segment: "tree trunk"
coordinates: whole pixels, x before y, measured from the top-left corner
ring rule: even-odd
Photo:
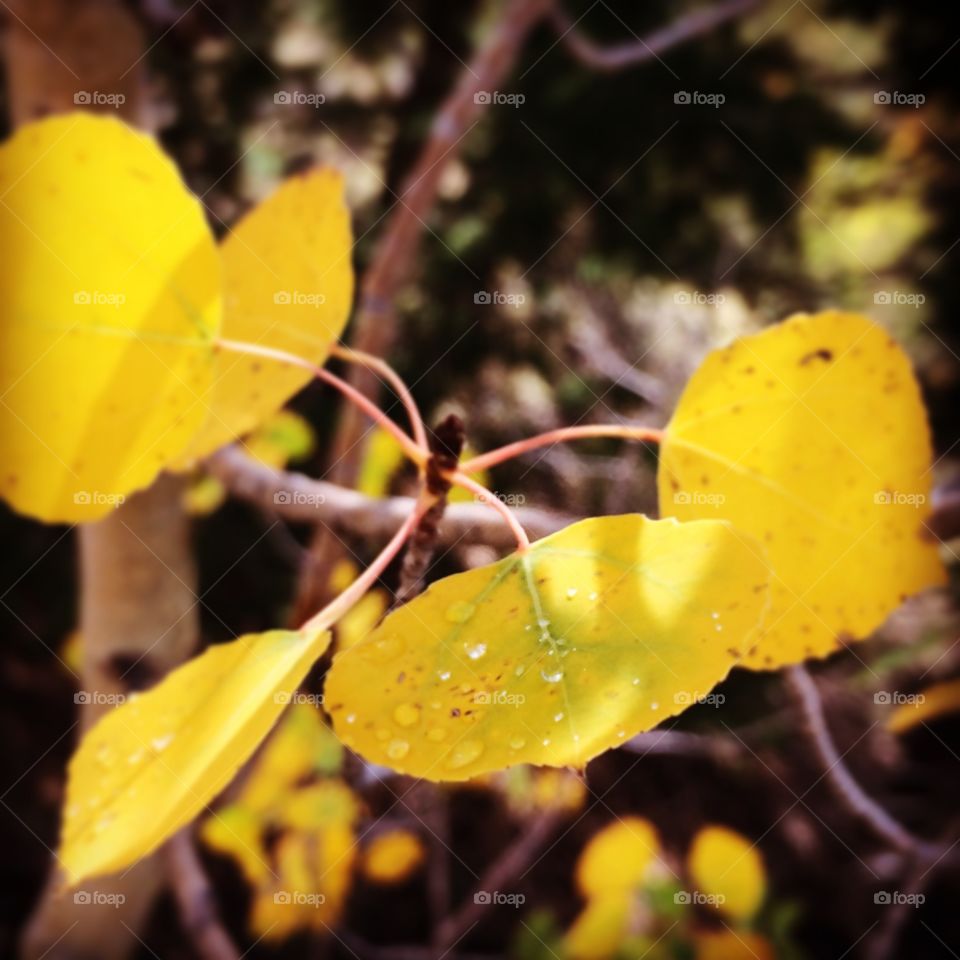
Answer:
[[[181,506],[182,480],[164,475],[150,489],[133,496],[107,518],[80,528],[82,679],[85,692],[122,693],[150,684],[190,655],[198,640],[198,618],[189,524]],[[120,107],[110,107],[130,122],[144,126],[142,59],[145,50],[137,23],[120,3],[109,0],[20,0],[8,7],[5,55],[12,123],[17,125],[51,113],[100,109],[96,94],[113,95]],[[117,960],[129,954],[165,877],[153,857],[122,874],[90,881],[81,891],[62,892],[58,872],[53,870],[42,898],[25,929],[20,946],[23,960],[78,960],[82,958]],[[87,730],[106,707],[89,700],[81,707],[81,727]],[[85,896],[94,892],[118,897]]]

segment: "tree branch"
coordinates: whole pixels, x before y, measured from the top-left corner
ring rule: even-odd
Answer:
[[[647,62],[669,49],[701,35],[759,5],[760,0],[726,0],[694,11],[643,39],[605,47],[597,44],[576,30],[576,22],[558,6],[551,11],[550,18],[562,42],[573,57],[589,68],[604,72],[613,72]]]
[[[222,925],[217,909],[215,897],[191,838],[190,827],[186,827],[171,838],[161,850],[170,883],[176,899],[182,924],[201,958],[205,960],[240,960],[240,953]]]
[[[838,799],[849,813],[868,827],[875,835],[899,851],[926,860],[936,859],[943,851],[940,847],[915,836],[894,818],[863,790],[846,767],[829,730],[820,694],[812,677],[802,664],[787,668],[784,673],[787,686],[802,714],[806,731],[813,745],[824,777]]]
[[[226,447],[207,459],[207,468],[237,497],[281,515],[292,521],[328,526],[338,531],[374,540],[388,539],[415,507],[415,499],[407,497],[374,498],[329,482],[311,479],[299,473],[276,470],[250,458],[236,447]],[[448,545],[461,541],[481,541],[495,547],[508,548],[515,546],[515,538],[509,527],[486,504],[457,502],[448,505],[439,532],[439,542]],[[514,510],[516,515],[532,537],[543,537],[579,519],[535,508],[525,507]]]

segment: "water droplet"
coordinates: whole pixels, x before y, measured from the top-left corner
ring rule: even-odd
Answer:
[[[558,682],[564,678],[563,670],[560,668],[552,669],[546,668],[541,671],[541,678],[550,683]]]
[[[588,595],[588,599],[591,601],[595,601],[598,597],[598,594],[595,590]]]
[[[621,739],[625,737],[625,731],[621,729],[621,730],[617,731],[617,737]]]
[[[513,750],[520,750],[526,745],[526,741],[524,737],[520,736],[513,736],[509,742],[509,747]]]
[[[438,743],[447,738],[447,729],[436,727],[429,730],[426,738],[432,742]]]
[[[174,739],[173,733],[169,733],[152,739],[150,743],[152,749],[157,752],[160,752],[167,748]]]
[[[420,718],[420,708],[413,704],[405,704],[397,705],[393,713],[393,717],[396,723],[403,727],[411,727],[417,724]]]
[[[540,628],[545,630],[550,624],[550,619],[540,618],[537,620],[537,624]]]
[[[448,622],[459,624],[465,623],[472,618],[476,610],[475,604],[465,601],[457,601],[449,606],[445,613],[445,617]]]
[[[385,750],[390,759],[399,760],[406,756],[410,749],[410,745],[406,740],[396,739],[390,742]]]
[[[345,720],[346,724],[351,724],[355,723],[356,719],[356,715],[353,713],[346,715]]]
[[[657,710],[659,707],[659,702],[657,701],[652,701],[650,705],[650,709],[653,710]]]
[[[556,722],[560,722],[564,718],[564,714],[563,712],[559,712],[555,714],[553,718],[555,723]]]
[[[634,677],[632,680],[632,685],[636,686],[639,685],[640,681],[640,677]]]
[[[526,669],[524,665],[518,664],[514,671],[515,675],[519,677],[523,675]]]
[[[128,764],[132,765],[136,765],[140,763],[144,756],[144,750],[138,748],[127,757]]]
[[[551,741],[548,737],[542,740],[542,745],[546,747],[550,745]]]
[[[106,813],[95,822],[94,827],[94,832],[99,833],[103,831],[113,823],[116,818],[115,813]]]
[[[484,744],[478,740],[467,739],[457,743],[450,753],[445,765],[446,769],[451,770],[461,769],[476,760],[484,752]]]
[[[451,678],[451,671],[447,670],[438,672],[438,676],[440,680],[445,682]]]
[[[574,742],[579,742],[580,740],[580,735],[578,734],[574,734],[572,738]]]
[[[722,624],[716,622],[715,627],[715,631],[718,632],[722,632],[723,628]]]
[[[470,659],[475,660],[479,659],[484,656],[487,650],[487,643],[480,642],[471,645],[467,643],[464,647],[465,651]]]
[[[566,598],[570,599],[574,598],[577,594],[578,590],[572,587],[567,589],[566,594]]]
[[[397,635],[388,635],[363,646],[361,655],[366,661],[378,663],[386,663],[398,658],[405,648],[405,642]]]

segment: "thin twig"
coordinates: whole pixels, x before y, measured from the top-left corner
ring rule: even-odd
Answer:
[[[426,491],[433,498],[429,508],[425,510],[411,536],[404,555],[393,606],[399,606],[414,598],[422,590],[425,577],[438,545],[440,525],[446,509],[450,483],[445,476],[447,472],[456,469],[463,447],[465,435],[463,422],[454,414],[450,414],[432,432],[428,442],[431,455],[425,466],[424,475]]]
[[[414,165],[403,182],[361,282],[352,340],[353,348],[381,357],[388,355],[397,335],[395,297],[412,273],[425,227],[438,197],[441,178],[493,98],[481,94],[502,89],[531,30],[545,17],[551,0],[508,0],[499,21],[489,30],[435,116],[430,132]],[[294,618],[315,606],[327,587],[331,570],[340,555],[339,546],[326,530],[318,529],[310,548],[313,559],[303,570],[294,607]],[[342,411],[332,446],[330,478],[340,484],[351,485],[355,479],[362,450],[362,421],[353,407],[346,407]],[[349,381],[368,396],[377,395],[376,375],[365,368],[352,368]]]
[[[193,844],[188,826],[168,840],[163,849],[163,855],[169,880],[177,902],[181,921],[199,955],[205,960],[240,960],[240,953],[222,924],[217,908],[214,894]]]
[[[794,665],[784,671],[787,686],[801,711],[807,732],[813,745],[825,779],[847,811],[872,830],[874,834],[899,851],[933,861],[942,851],[940,847],[915,836],[866,793],[846,767],[829,730],[820,695],[812,676],[802,665]]]
[[[520,839],[508,846],[483,874],[474,889],[458,910],[446,918],[436,933],[434,949],[438,956],[442,956],[474,926],[492,906],[492,893],[508,889],[515,878],[528,868],[541,849],[551,838],[568,815],[561,812],[551,812],[537,817]]]
[[[298,473],[277,470],[251,458],[236,447],[225,447],[207,459],[206,466],[227,488],[233,495],[295,522],[326,525],[339,532],[372,540],[386,540],[394,533],[414,507],[415,499],[408,497],[373,498],[326,481],[315,480]],[[483,542],[495,548],[513,548],[516,544],[514,534],[501,518],[482,503],[455,502],[449,505],[439,530],[440,543],[447,545],[459,542]],[[532,538],[540,538],[563,528],[579,518],[524,506],[513,511]]]
[[[574,21],[557,5],[550,14],[551,20],[567,50],[581,63],[594,70],[612,72],[641,64],[659,56],[667,50],[703,34],[757,6],[761,0],[727,0],[697,10],[642,39],[610,46],[601,46],[579,32]]]

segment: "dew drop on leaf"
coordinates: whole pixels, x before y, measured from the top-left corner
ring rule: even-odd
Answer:
[[[396,723],[403,727],[411,727],[416,725],[420,718],[420,708],[413,704],[406,703],[398,705],[394,711],[393,716]]]
[[[477,660],[484,656],[487,650],[487,646],[486,643],[481,642],[473,644],[467,644],[464,648],[467,655],[471,660]]]
[[[449,755],[445,765],[448,770],[457,770],[474,762],[484,752],[484,746],[481,741],[473,739],[466,739],[455,745]]]
[[[390,742],[386,749],[387,755],[394,760],[399,760],[406,756],[409,752],[410,746],[406,740],[396,739]]]

